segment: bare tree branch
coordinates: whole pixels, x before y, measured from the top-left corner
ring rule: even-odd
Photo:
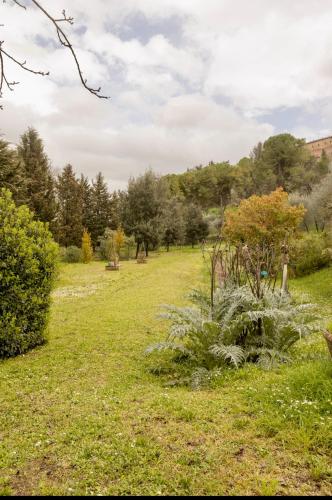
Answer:
[[[15,4],[22,8],[26,10],[26,6],[25,6],[22,4],[17,0],[12,0]],[[4,0],[4,4],[5,2],[5,0]]]
[[[74,48],[60,24],[65,23],[72,25],[74,24],[74,18],[67,15],[65,10],[62,11],[62,17],[58,18],[53,17],[37,0],[30,0],[32,4],[34,4],[37,9],[41,11],[54,27],[60,44],[71,52],[73,58],[77,69],[82,86],[90,93],[101,99],[106,99],[110,98],[101,93],[101,88],[94,88],[88,85],[87,80],[84,76],[77,56]],[[21,62],[7,51],[3,50],[4,41],[0,41],[0,99],[3,95],[3,88],[5,84],[8,89],[12,91],[14,86],[20,82],[11,82],[7,79],[5,69],[4,58],[8,58],[22,69],[36,75],[47,76],[51,73],[30,68],[29,68],[26,61]],[[27,10],[27,7],[18,0],[12,0],[13,3],[21,8]],[[2,1],[6,4],[6,0]],[[0,109],[2,109],[1,104]]]

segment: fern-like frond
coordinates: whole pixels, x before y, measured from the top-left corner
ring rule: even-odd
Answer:
[[[210,348],[210,352],[217,358],[222,359],[227,362],[229,362],[236,367],[238,367],[243,363],[245,359],[245,354],[244,350],[240,346],[230,345],[216,344]]]
[[[169,350],[172,351],[179,353],[185,356],[189,356],[189,358],[192,354],[192,353],[182,345],[169,342],[162,342],[149,346],[146,350],[144,354],[149,355],[154,352],[161,352]]]

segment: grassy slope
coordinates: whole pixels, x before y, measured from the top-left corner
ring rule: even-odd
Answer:
[[[309,418],[307,426],[291,418],[282,418],[279,405],[271,396],[275,383],[278,388],[295,380],[289,391],[301,391],[301,377],[308,372],[310,381],[319,373],[318,381],[324,383],[331,375],[329,365],[322,360],[326,357],[325,348],[319,339],[314,345],[323,346],[308,360],[313,347],[302,349],[305,353],[294,365],[281,368],[271,373],[263,373],[255,367],[247,367],[237,372],[229,372],[215,383],[215,389],[194,392],[184,387],[168,388],[163,385],[164,378],[152,374],[149,369],[155,361],[144,357],[143,352],[147,345],[164,337],[165,325],[159,323],[155,317],[160,303],[182,303],[184,294],[201,280],[202,268],[200,253],[187,251],[151,258],[148,264],[124,263],[120,273],[105,273],[102,263],[63,266],[52,310],[49,344],[26,355],[0,363],[0,486],[4,493],[43,494],[293,494],[331,494],[332,490],[324,422],[318,430]],[[316,276],[296,283],[296,287],[307,290],[331,309],[332,275],[331,270],[320,275],[326,280],[324,289],[315,287],[314,280],[320,281]]]

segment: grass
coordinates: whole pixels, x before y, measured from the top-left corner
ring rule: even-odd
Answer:
[[[0,490],[2,494],[73,495],[240,495],[331,495],[331,387],[332,373],[326,347],[319,336],[297,348],[294,363],[266,373],[253,366],[247,366],[238,371],[229,370],[214,380],[209,388],[197,392],[183,386],[168,387],[170,363],[165,362],[165,369],[156,374],[155,360],[144,356],[145,347],[165,336],[166,325],[155,318],[161,303],[184,304],[186,292],[201,282],[202,264],[200,252],[187,250],[153,255],[145,266],[125,261],[119,273],[106,272],[102,263],[66,265],[62,267],[52,306],[48,344],[21,357],[0,362]],[[331,315],[332,268],[294,282],[293,288],[319,302],[326,316]]]

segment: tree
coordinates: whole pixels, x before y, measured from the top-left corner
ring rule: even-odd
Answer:
[[[28,206],[35,214],[36,218],[44,222],[48,222],[52,230],[56,214],[55,191],[55,182],[48,158],[44,150],[43,142],[34,128],[29,128],[21,137],[20,143],[18,147],[18,155],[23,164],[25,180],[26,198]]]
[[[125,234],[121,226],[119,227],[118,227],[114,234],[114,238],[116,251],[119,255],[121,250],[125,242],[126,236],[125,238]]]
[[[82,174],[80,178],[81,197],[82,203],[82,221],[83,227],[87,229],[90,235],[93,227],[92,203],[92,188],[87,177]]]
[[[150,248],[156,248],[162,237],[162,222],[165,205],[169,196],[169,191],[167,183],[164,178],[160,178],[151,170],[147,170],[144,174],[135,179],[129,179],[128,192],[124,203],[123,214],[123,223],[126,234],[135,236],[137,247],[137,254],[141,245],[144,245],[147,256]]]
[[[167,249],[167,253],[169,251],[170,245],[178,244],[183,242],[185,237],[185,224],[182,204],[175,199],[170,199],[172,200],[168,201],[164,211],[163,222],[163,242]]]
[[[262,179],[258,183],[258,179],[256,179],[255,170],[255,162],[253,158],[243,157],[239,162],[234,169],[234,188],[236,196],[233,197],[233,201],[239,202],[242,199],[247,198],[251,196],[256,193],[258,193],[262,190],[265,191],[267,186],[262,187]]]
[[[194,204],[190,204],[187,209],[186,214],[186,239],[188,243],[192,245],[192,247],[199,242],[202,242],[208,235],[208,223],[204,220],[202,212],[200,208]]]
[[[1,267],[0,308],[0,358],[15,356],[45,342],[45,329],[47,324],[51,293],[54,281],[57,259],[57,247],[46,225],[34,219],[33,215],[26,206],[16,207],[9,191],[2,189],[0,193],[0,245]]]
[[[93,251],[90,234],[89,233],[86,229],[84,229],[82,239],[82,262],[86,264],[91,262],[93,257]]]
[[[12,192],[14,200],[18,204],[22,204],[26,199],[26,188],[23,164],[22,160],[19,158],[15,149],[11,148],[7,141],[0,139],[0,187],[8,189]]]
[[[323,176],[327,174],[328,170],[328,163],[326,155],[322,157],[319,161],[314,157],[310,153],[305,147],[305,140],[296,138],[290,134],[281,134],[269,138],[264,144],[262,151],[255,163],[255,171],[256,179],[263,179],[263,184],[269,181],[269,188],[275,189],[281,187],[288,192],[296,191],[306,193],[310,193],[314,185],[320,182]]]
[[[115,191],[110,194],[110,217],[111,225],[112,229],[118,228],[121,224],[122,220],[122,215],[123,205],[125,201],[126,197],[126,193],[122,191],[118,190],[119,191]]]
[[[58,177],[57,186],[58,212],[57,223],[57,239],[60,244],[61,245],[66,247],[74,245],[80,248],[83,229],[83,209],[81,193],[81,186],[79,181],[76,177],[72,165],[67,165]]]
[[[279,188],[268,195],[259,196],[254,195],[247,200],[243,200],[237,208],[230,208],[226,210],[222,234],[229,243],[236,246],[236,262],[242,261],[249,284],[254,295],[258,298],[262,298],[266,290],[275,285],[281,264],[283,270],[282,279],[282,291],[287,292],[289,253],[288,245],[290,238],[294,238],[305,213],[304,206],[293,206],[289,203],[288,194]]]
[[[304,198],[305,205],[307,209],[306,220],[307,228],[313,227],[318,231],[323,231],[327,229],[332,230],[332,173],[331,171],[321,184],[315,187],[309,197]]]
[[[246,244],[252,247],[268,245],[280,246],[289,236],[293,236],[297,230],[305,214],[305,210],[303,206],[291,206],[288,199],[288,194],[281,188],[279,188],[268,195],[259,196],[255,195],[246,200],[241,201],[240,205],[237,207],[228,208],[225,213],[225,222],[222,231],[224,237],[233,244]]]
[[[112,262],[117,264],[119,259],[119,241],[117,241],[116,231],[107,228],[104,233],[103,237],[99,238],[100,244],[100,255],[110,263]]]
[[[102,174],[98,173],[95,180],[92,182],[91,197],[90,223],[89,227],[93,244],[95,247],[99,237],[103,235],[106,228],[112,227],[111,214],[111,205],[110,196],[107,185]]]
[[[232,190],[234,182],[234,168],[228,162],[220,163],[216,163],[210,162],[208,166],[204,167],[200,166],[188,170],[183,174],[177,175],[173,174],[165,177],[169,187],[172,196],[180,199],[184,199],[188,202],[197,204],[204,208],[208,208],[220,206],[226,206],[230,203]]]
[[[31,2],[44,16],[54,28],[59,44],[69,50],[73,57],[81,83],[87,91],[101,99],[107,99],[109,98],[101,94],[101,88],[94,88],[89,86],[86,79],[83,75],[77,55],[74,48],[69,39],[62,26],[65,24],[73,25],[74,21],[73,17],[67,15],[65,10],[62,11],[62,15],[57,18],[53,16],[36,0],[31,0]],[[4,41],[0,41],[0,99],[2,96],[5,85],[11,92],[19,82],[15,81],[10,81],[6,74],[5,61],[8,60],[17,65],[23,70],[35,74],[35,75],[48,76],[49,72],[31,69],[31,68],[27,66],[26,61],[22,62],[6,50],[4,48]],[[11,0],[15,5],[26,10],[28,8],[19,0]]]
[[[309,154],[311,153],[306,149],[304,140],[296,138],[289,134],[281,134],[269,138],[264,144],[260,143],[253,148],[249,158],[242,158],[234,170],[234,186],[237,200],[243,199],[255,194],[261,195],[269,193],[280,187],[290,193],[296,192],[308,195],[312,190],[314,186],[318,184],[327,173],[329,165],[329,160],[324,152],[322,156],[319,160]]]

